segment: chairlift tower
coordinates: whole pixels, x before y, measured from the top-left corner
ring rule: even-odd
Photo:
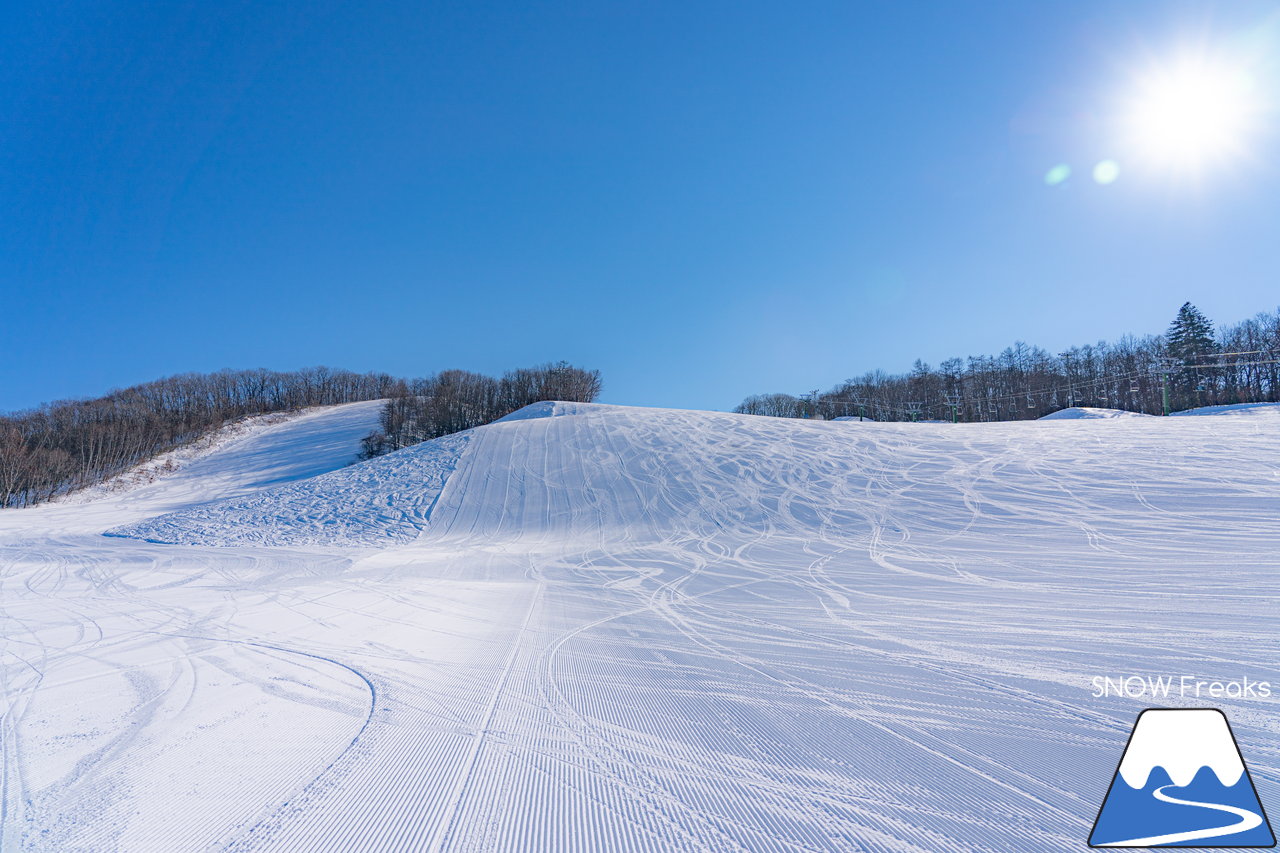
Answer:
[[[1170,358],[1166,358],[1162,361],[1160,372],[1162,391],[1162,408],[1164,416],[1168,416],[1170,412],[1169,379],[1174,370],[1177,363],[1175,359]]]
[[[946,400],[951,409],[953,423],[958,423],[958,410],[961,399],[961,395],[957,392],[950,392],[944,395]]]
[[[821,401],[820,399],[821,393],[819,389],[814,389],[807,394],[801,396],[801,399],[805,401],[808,405],[808,419],[818,420],[822,419],[819,407]]]
[[[859,422],[863,421],[865,418],[865,400],[860,392],[852,392],[852,403],[857,406],[859,413]]]

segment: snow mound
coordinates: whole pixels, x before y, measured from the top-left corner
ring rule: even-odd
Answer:
[[[1195,416],[1210,415],[1214,416],[1227,415],[1262,415],[1269,416],[1280,415],[1280,403],[1238,403],[1203,407],[1171,413],[1172,416]]]
[[[1150,417],[1144,413],[1107,408],[1091,407],[1069,407],[1044,416],[1037,420],[1068,420],[1091,419],[1104,419],[1138,417]]]
[[[464,432],[404,449],[370,461],[283,486],[263,490],[247,496],[217,501],[108,530],[105,535],[140,539],[154,543],[217,546],[258,545],[285,545],[388,546],[413,540],[420,532],[472,434]]]
[[[545,401],[528,405],[499,419],[495,422],[502,422],[522,420],[568,414],[564,409],[557,410],[557,402],[551,401]]]
[[[530,404],[493,422],[500,423],[541,418],[563,416],[570,416],[619,410],[624,410],[632,407],[617,406],[605,404],[558,401],[545,401]]]

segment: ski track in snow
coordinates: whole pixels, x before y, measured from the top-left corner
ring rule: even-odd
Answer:
[[[359,438],[376,423],[377,404],[351,404],[255,429],[152,483],[85,503],[0,512],[0,849],[19,851],[825,851],[1055,851],[1083,847],[1137,709],[1162,702],[1091,698],[1091,676],[1142,673],[1280,681],[1274,601],[1280,589],[1280,406],[1215,417],[1070,419],[984,425],[819,423],[715,413],[544,403],[495,424],[349,468]],[[1224,700],[1264,803],[1280,790],[1280,728],[1264,704]]]

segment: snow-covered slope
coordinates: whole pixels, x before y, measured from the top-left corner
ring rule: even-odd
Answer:
[[[107,535],[137,538],[156,543],[225,546],[252,544],[278,545],[385,546],[411,541],[421,532],[436,501],[475,431],[469,431],[414,446],[369,462],[278,487],[253,490],[221,501],[211,501],[109,530]],[[562,402],[547,402],[530,405],[501,419],[498,424],[610,410],[608,406]],[[326,422],[337,428],[335,417]],[[492,425],[489,430],[505,428]]]
[[[1172,416],[1231,415],[1275,413],[1280,407],[1280,403],[1242,403],[1200,407],[1171,413]],[[1117,409],[1089,407],[1069,407],[1038,418],[1042,420],[1107,419],[1112,418],[1151,417],[1144,413]]]
[[[472,434],[467,432],[420,445],[359,465],[355,465],[299,482],[192,507],[109,530],[107,535],[132,537],[160,543],[229,546],[249,544],[290,545],[387,546],[415,539]]]
[[[1254,415],[1273,416],[1280,408],[1280,403],[1239,403],[1200,407],[1172,413],[1173,416],[1221,415]]]
[[[1145,413],[1127,411],[1118,409],[1091,407],[1068,407],[1044,416],[1038,420],[1067,420],[1090,419],[1103,419],[1137,417],[1146,417]]]
[[[3,604],[3,850],[714,850],[1057,851],[1082,847],[1136,714],[1150,699],[1093,696],[1093,676],[1136,673],[1280,682],[1280,642],[1272,603],[1280,592],[1280,408],[1229,416],[942,425],[811,422],[704,412],[561,404],[533,406],[501,422],[375,460],[306,479],[270,484],[305,447],[277,434],[207,457],[208,492],[194,476],[165,496],[0,514],[0,597]],[[1280,725],[1261,702],[1222,698],[1264,801],[1280,792]],[[356,423],[318,412],[314,435],[358,439]]]
[[[137,519],[193,507],[221,499],[246,496],[275,486],[301,481],[357,462],[361,439],[377,427],[382,401],[367,401],[251,419],[214,434],[188,448],[182,448],[109,483],[74,494],[56,502],[21,511],[0,511],[0,542],[6,530],[32,527],[69,532],[101,532],[107,528]]]

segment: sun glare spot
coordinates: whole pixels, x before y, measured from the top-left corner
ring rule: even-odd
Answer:
[[[1139,77],[1129,111],[1128,132],[1135,155],[1145,165],[1181,172],[1197,172],[1209,166],[1244,155],[1262,106],[1256,79],[1245,68],[1202,56],[1185,56],[1173,63],[1153,66]]]

